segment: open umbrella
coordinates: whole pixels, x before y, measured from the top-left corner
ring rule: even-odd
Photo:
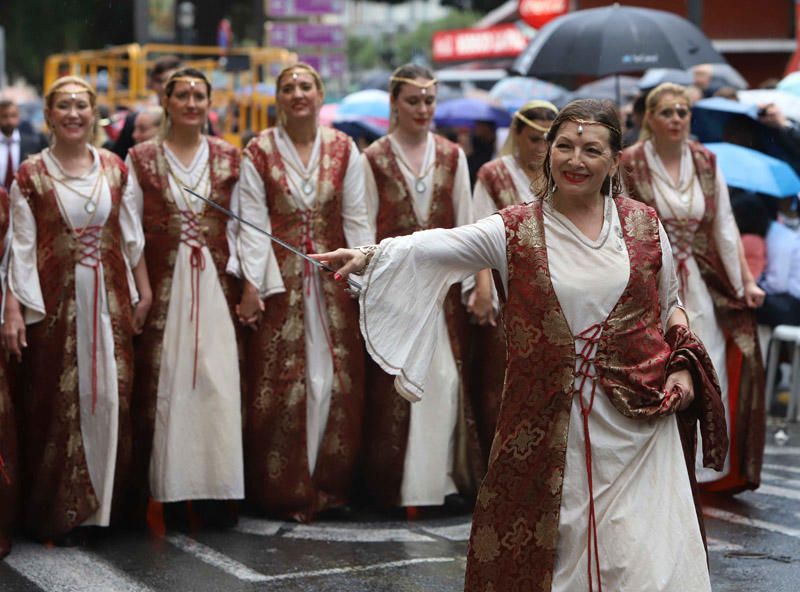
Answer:
[[[335,128],[338,123],[351,122],[360,122],[369,124],[377,129],[388,129],[390,112],[389,95],[385,90],[370,89],[353,93],[343,98],[339,105],[333,120]]]
[[[755,150],[729,143],[710,143],[705,146],[717,156],[717,162],[725,178],[726,183],[730,186],[777,197],[785,197],[800,194],[800,178],[790,165],[783,161],[772,157]]]
[[[570,100],[589,98],[615,100],[619,97],[623,99],[637,95],[639,91],[638,86],[639,79],[629,76],[608,76],[583,85],[576,90],[570,93]]]
[[[534,78],[510,76],[500,80],[494,85],[489,93],[489,99],[494,102],[513,112],[520,108],[525,103],[534,99],[546,100],[552,102],[557,102],[569,92],[564,88],[552,83]]]
[[[777,89],[780,90],[797,95],[800,95],[800,70],[789,74],[778,83]]]
[[[642,90],[649,90],[663,83],[673,83],[686,86],[692,84],[693,78],[691,73],[685,70],[674,68],[649,68],[638,82],[638,88]]]
[[[725,61],[699,29],[687,20],[669,12],[614,4],[613,6],[576,11],[555,19],[544,26],[515,61],[511,71],[519,74],[538,77],[557,75],[592,75],[597,77],[658,67],[686,69],[700,63],[724,63]]]
[[[438,126],[447,127],[472,127],[477,121],[486,121],[493,122],[498,127],[506,127],[510,125],[511,119],[509,112],[481,100],[463,98],[438,103],[434,117],[434,121]]]
[[[737,93],[739,101],[748,105],[760,105],[775,104],[787,117],[800,122],[800,96],[776,89],[755,89],[751,90],[741,90]]]

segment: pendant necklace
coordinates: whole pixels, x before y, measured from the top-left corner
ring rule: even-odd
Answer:
[[[178,178],[169,161],[169,156],[164,152],[164,160],[168,174],[173,180],[177,186],[184,201],[187,199],[183,187],[188,186],[193,192],[197,192],[200,185],[206,178],[210,160],[210,156],[207,158],[203,168],[198,177],[196,182],[191,186]],[[169,195],[168,200],[175,203],[175,199],[171,187],[169,187]],[[194,195],[190,194],[188,200],[193,204],[197,202],[197,199]]]
[[[319,158],[317,161],[308,173],[309,174],[304,174],[300,169],[290,162],[288,158],[281,157],[284,163],[287,166],[299,176],[302,180],[300,187],[302,193],[306,196],[311,196],[314,191],[314,186],[312,180],[314,176],[319,168]]]
[[[425,180],[432,170],[435,165],[435,158],[421,174],[417,175],[405,159],[401,150],[395,150],[396,155],[398,160],[403,166],[415,179],[414,188],[418,194],[423,194],[428,189]]]
[[[66,180],[52,175],[50,178],[60,186],[81,198],[85,201],[83,208],[88,214],[94,214],[97,208],[97,196],[100,185],[101,176],[103,176],[104,170],[101,168],[97,175],[96,179],[92,188],[88,194],[79,191],[66,182]]]

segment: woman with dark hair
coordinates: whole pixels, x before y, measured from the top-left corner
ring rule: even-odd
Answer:
[[[482,458],[473,409],[464,386],[467,320],[460,287],[454,285],[438,304],[447,312],[436,317],[436,333],[439,339],[428,385],[438,395],[413,406],[396,394],[390,369],[381,362],[368,368],[364,456],[365,485],[372,499],[381,507],[441,506],[445,502],[455,510],[467,509],[463,496],[473,496],[483,472]],[[464,153],[457,145],[429,131],[436,106],[437,83],[431,71],[421,66],[408,64],[395,70],[390,81],[391,124],[389,134],[371,145],[364,153],[365,184],[368,207],[378,240],[430,228],[450,228],[471,223],[473,219],[468,167]]]
[[[132,440],[130,430],[131,389],[133,378],[132,336],[140,331],[150,305],[150,289],[142,253],[144,238],[132,203],[123,194],[127,173],[118,156],[93,146],[97,126],[96,93],[88,83],[76,76],[56,79],[45,98],[45,116],[52,135],[52,147],[26,160],[17,173],[10,195],[13,222],[2,334],[6,352],[19,360],[24,358],[19,415],[24,442],[20,463],[24,473],[23,524],[34,537],[64,545],[78,544],[86,537],[80,526],[109,526],[129,483]],[[131,288],[131,267],[137,289]],[[136,291],[140,299],[133,309]]]
[[[235,513],[224,501],[244,498],[240,381],[235,309],[240,293],[236,252],[236,227],[227,217],[186,191],[187,187],[227,208],[237,210],[237,183],[239,175],[239,152],[232,145],[203,133],[211,100],[211,86],[203,73],[190,67],[174,71],[167,81],[163,101],[164,119],[161,137],[134,146],[127,155],[130,171],[127,193],[137,207],[146,238],[145,253],[154,294],[153,309],[136,348],[137,448],[141,483],[149,483],[150,494],[155,501],[172,504],[165,507],[168,526],[184,529],[189,528],[188,506],[184,502],[192,500],[192,507],[209,526],[230,526],[235,520]]]
[[[754,309],[764,302],[764,294],[749,269],[732,210],[727,186],[712,152],[688,138],[691,124],[691,108],[686,88],[665,82],[651,91],[647,99],[641,141],[623,152],[623,161],[626,187],[632,197],[649,205],[657,211],[671,242],[680,288],[680,295],[693,330],[703,342],[716,369],[728,415],[731,446],[722,474],[702,468],[702,459],[698,458],[697,477],[707,491],[732,493],[759,487],[766,426],[764,392],[765,378],[758,340]]]
[[[546,135],[559,110],[548,101],[532,100],[523,105],[513,116],[511,128],[501,151],[501,157],[487,163],[480,168],[473,195],[473,204],[476,220],[489,216],[506,207],[526,202],[533,198],[536,183],[542,181],[543,165],[547,150]],[[493,319],[493,310],[491,290],[492,275],[488,270],[477,275],[476,288],[470,297],[471,309],[481,327],[477,328],[478,337],[472,354],[475,361],[473,369],[473,398],[481,408],[477,418],[484,451],[488,453],[493,435],[502,394],[506,347],[502,324]]]
[[[364,353],[357,331],[357,305],[330,277],[281,248],[274,252],[268,239],[243,226],[240,241],[242,268],[246,280],[239,315],[256,327],[247,342],[244,362],[247,374],[245,441],[247,500],[250,506],[273,515],[307,522],[320,512],[331,511],[341,515],[347,511],[361,440],[364,387]],[[279,126],[262,131],[245,149],[242,176],[242,215],[308,253],[323,251],[337,244],[357,245],[373,239],[363,195],[363,173],[355,143],[344,133],[319,124],[319,112],[324,99],[324,86],[318,73],[310,65],[299,63],[284,69],[275,81]]]
[[[424,231],[356,250],[342,249],[314,257],[338,267],[337,274],[362,273],[364,284],[360,297],[362,330],[371,355],[393,370],[402,393],[411,400],[428,397],[426,379],[436,345],[435,320],[442,315],[438,304],[450,285],[484,268],[497,270],[505,297],[504,324],[509,345],[504,392],[488,472],[478,492],[467,559],[466,591],[474,592],[519,590],[573,592],[596,590],[710,591],[700,516],[693,502],[694,441],[699,417],[707,463],[721,466],[726,446],[723,412],[713,371],[701,345],[690,332],[680,306],[669,243],[653,209],[616,194],[622,132],[614,105],[587,99],[572,102],[561,111],[547,134],[550,145],[544,168],[547,186],[531,203],[513,206],[467,227]]]

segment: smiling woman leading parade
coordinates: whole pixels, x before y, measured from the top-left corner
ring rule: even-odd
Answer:
[[[343,249],[314,256],[339,268],[338,274],[363,273],[365,285],[360,297],[362,331],[370,354],[395,370],[399,391],[412,401],[425,397],[425,380],[435,346],[434,321],[442,313],[437,304],[450,285],[485,267],[498,270],[505,299],[504,321],[509,346],[504,393],[487,475],[478,493],[467,560],[466,591],[475,592],[630,590],[708,592],[710,585],[700,517],[693,499],[695,430],[699,419],[706,464],[720,469],[728,446],[717,378],[702,346],[689,331],[677,297],[678,288],[669,243],[654,211],[619,194],[614,177],[619,165],[621,132],[616,108],[606,102],[585,100],[572,102],[558,115],[547,135],[550,146],[545,164],[546,184],[531,203],[511,207],[470,226],[450,230],[436,229],[383,241],[376,249]]]
[[[21,406],[25,497],[23,513],[24,528],[36,538],[53,540],[57,544],[72,545],[86,537],[80,526],[108,526],[131,474],[130,396],[133,376],[132,333],[140,331],[150,305],[150,291],[142,254],[143,236],[132,205],[123,195],[127,171],[117,156],[91,146],[96,130],[96,95],[94,89],[79,77],[58,78],[47,93],[45,115],[54,140],[51,148],[25,161],[10,192],[13,226],[2,339],[8,352],[19,359],[27,347]],[[139,296],[138,305],[133,309],[126,265],[132,264]]]

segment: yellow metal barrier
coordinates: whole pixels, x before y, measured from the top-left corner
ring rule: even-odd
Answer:
[[[184,65],[198,68],[208,76],[214,90],[212,98],[214,109],[221,115],[222,129],[226,139],[239,146],[239,136],[247,131],[257,131],[269,126],[269,108],[273,103],[274,77],[280,69],[297,61],[296,54],[282,48],[263,47],[222,49],[214,46],[195,46],[160,44],[129,44],[98,50],[87,50],[48,56],[45,65],[45,90],[59,77],[65,75],[77,75],[89,81],[98,92],[98,103],[111,109],[122,108],[135,109],[150,100],[152,93],[148,87],[148,74],[158,58],[164,55],[176,55]],[[232,61],[242,61],[240,69],[228,67]]]

